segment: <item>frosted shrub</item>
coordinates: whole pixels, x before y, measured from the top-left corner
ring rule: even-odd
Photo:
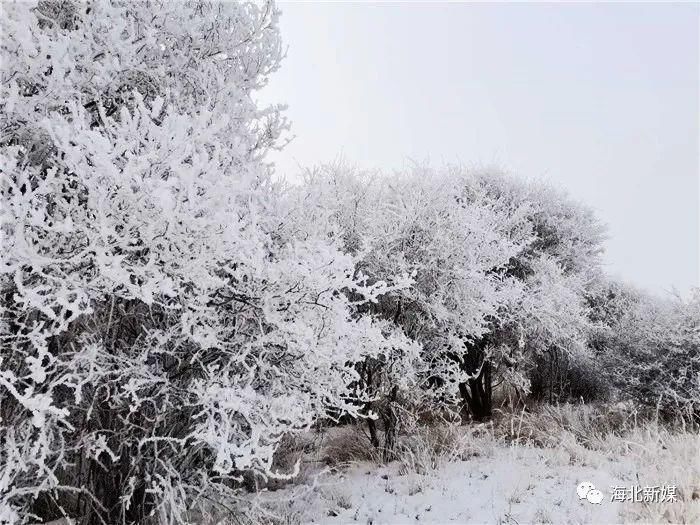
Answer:
[[[272,470],[273,451],[286,432],[308,428],[318,416],[356,412],[366,396],[360,388],[348,389],[358,375],[348,363],[413,345],[388,324],[368,316],[355,318],[354,307],[410,284],[408,276],[369,283],[354,274],[354,257],[340,253],[333,240],[279,230],[283,218],[263,155],[277,143],[286,125],[277,108],[258,108],[251,95],[278,66],[281,54],[275,6],[230,2],[22,2],[3,5],[2,78],[3,115],[12,115],[0,147],[2,211],[0,402],[0,521],[14,523],[67,516],[91,523],[185,522],[217,502],[225,508],[244,471],[256,470],[261,476],[290,475]]]
[[[594,305],[593,313],[600,326],[591,336],[591,345],[606,369],[604,376],[617,390],[621,399],[630,399],[669,418],[688,417],[696,423],[700,422],[700,290],[695,289],[688,298],[674,297],[656,297],[631,287],[611,281],[591,299]]]
[[[587,282],[600,274],[599,259],[604,230],[589,210],[547,186],[519,181],[496,173],[472,173],[461,168],[421,169],[380,177],[341,166],[325,166],[308,173],[305,185],[291,195],[291,225],[301,231],[316,228],[324,236],[340,239],[345,251],[357,256],[360,270],[372,279],[381,280],[398,273],[415,274],[415,285],[387,294],[361,311],[379,315],[402,329],[405,334],[421,344],[422,351],[413,368],[422,393],[432,398],[433,405],[461,403],[464,418],[490,418],[492,407],[492,384],[506,382],[525,395],[530,391],[526,365],[536,356],[554,350],[572,354],[585,353],[588,324],[584,296]],[[381,361],[365,363],[362,381],[385,400],[382,407],[392,404],[392,382],[385,374],[390,367]]]

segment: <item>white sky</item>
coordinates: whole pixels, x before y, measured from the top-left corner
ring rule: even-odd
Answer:
[[[265,102],[287,102],[295,140],[284,150],[273,155],[278,174],[294,179],[300,167],[342,158],[363,167],[390,169],[405,167],[411,159],[439,166],[444,162],[460,162],[469,166],[497,166],[523,177],[546,179],[568,190],[573,197],[592,206],[609,226],[606,261],[610,273],[657,292],[675,287],[684,292],[699,283],[700,31],[699,4],[507,4],[379,3],[303,4],[282,2],[281,31],[289,54],[261,96]]]

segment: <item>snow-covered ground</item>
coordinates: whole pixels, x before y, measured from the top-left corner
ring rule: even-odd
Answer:
[[[273,523],[385,524],[430,523],[519,523],[575,523],[598,524],[630,522],[680,522],[691,523],[700,518],[700,500],[691,498],[688,489],[698,473],[698,441],[687,435],[676,443],[658,444],[661,455],[647,443],[637,443],[646,449],[637,454],[634,440],[629,442],[628,453],[617,454],[625,440],[609,439],[609,450],[585,448],[564,437],[560,446],[542,448],[529,445],[498,443],[484,439],[477,445],[479,451],[462,458],[444,459],[426,470],[403,460],[385,465],[364,461],[328,472],[307,473],[303,481],[280,490],[263,492],[258,495],[258,504],[271,514],[257,518]],[[669,485],[678,483],[679,497],[685,501],[657,504],[612,501],[612,486]],[[599,505],[578,497],[576,489],[580,482],[590,482],[603,493],[603,500]],[[654,466],[652,458],[657,458],[660,462]]]
[[[399,459],[388,464],[366,459],[373,455],[358,427],[337,427],[300,436],[289,443],[281,471],[299,459],[302,471],[291,483],[273,482],[258,494],[249,494],[235,504],[235,516],[223,515],[211,521],[192,516],[193,523],[294,525],[307,523],[326,524],[521,524],[700,523],[700,436],[684,429],[672,431],[648,423],[620,432],[597,432],[582,408],[552,409],[566,425],[536,415],[506,429],[492,425],[425,428],[399,442]],[[653,503],[612,501],[613,487],[675,486],[678,501]],[[577,487],[586,481],[602,492],[603,498],[599,505],[578,497]],[[335,466],[327,466],[335,458]]]
[[[554,450],[515,447],[500,449],[491,457],[450,463],[426,474],[403,473],[396,463],[380,467],[366,463],[354,466],[341,474],[318,480],[315,486],[306,485],[289,489],[287,515],[302,522],[331,523],[548,523],[611,523],[620,521],[620,503],[611,503],[609,497],[598,506],[577,498],[576,489],[579,482],[589,481],[599,488],[621,484],[622,480],[609,472],[590,467],[562,465]],[[276,490],[274,498],[282,496]]]

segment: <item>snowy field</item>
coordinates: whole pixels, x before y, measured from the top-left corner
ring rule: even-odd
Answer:
[[[501,439],[488,429],[481,434],[466,426],[454,429],[456,439],[447,450],[435,452],[425,439],[414,440],[398,460],[385,465],[371,460],[344,463],[335,467],[320,468],[315,458],[323,457],[323,452],[304,455],[300,481],[279,490],[263,490],[254,500],[257,510],[256,521],[272,523],[360,523],[364,524],[445,523],[555,523],[700,523],[700,440],[691,433],[672,433],[653,426],[639,427],[623,434],[576,436],[576,429],[554,429],[543,420],[541,431],[552,430],[551,440],[544,444],[528,429],[514,428],[514,433],[524,433],[518,440]],[[613,486],[641,487],[655,485],[676,486],[676,502],[612,501]],[[333,429],[337,434],[326,438],[331,448],[342,447],[361,449],[363,436],[357,429]],[[590,482],[603,493],[603,500],[599,505],[578,497],[576,490],[581,482]]]
[[[322,477],[314,484],[288,489],[288,514],[293,521],[323,523],[569,523],[610,523],[620,521],[621,504],[607,501],[597,506],[578,498],[575,490],[579,481],[588,480],[600,488],[622,483],[621,477],[611,473],[615,469],[600,470],[591,466],[568,465],[558,451],[521,447],[504,447],[495,450],[492,456],[445,464],[434,471],[423,474],[402,471],[399,464],[378,467],[368,463],[360,463],[337,475]]]

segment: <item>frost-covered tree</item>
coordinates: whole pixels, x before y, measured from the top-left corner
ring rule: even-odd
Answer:
[[[270,4],[201,1],[83,2],[41,0],[3,3],[2,32],[2,135],[0,139],[2,262],[2,289],[0,375],[0,521],[14,523],[67,516],[89,523],[186,522],[218,502],[225,507],[242,471],[251,470],[270,477],[274,448],[286,432],[307,428],[317,417],[357,412],[365,393],[355,387],[357,372],[346,364],[413,345],[388,323],[369,316],[354,317],[355,307],[408,284],[409,278],[369,282],[356,275],[353,255],[340,253],[334,240],[282,229],[283,216],[263,155],[277,145],[286,124],[276,107],[260,108],[252,98],[282,58],[275,7]]]
[[[613,385],[621,399],[631,399],[641,406],[657,410],[665,417],[688,416],[698,422],[700,418],[700,290],[696,289],[686,298],[672,296],[658,297],[628,285],[609,280],[591,298],[593,319],[597,323],[589,341],[597,359],[603,366],[603,377]]]
[[[522,395],[528,393],[530,388],[530,369],[542,363],[548,366],[572,358],[585,360],[587,355],[586,341],[589,331],[589,324],[586,299],[590,289],[596,287],[601,278],[600,257],[606,230],[589,208],[571,200],[564,192],[543,183],[520,180],[498,172],[478,172],[473,175],[472,186],[506,208],[526,207],[527,212],[521,216],[532,235],[527,247],[509,262],[506,275],[518,280],[522,286],[520,295],[506,306],[500,321],[493,324],[491,332],[470,348],[470,354],[489,355],[483,348],[490,348],[490,354],[495,355],[499,376],[498,381],[507,383]],[[474,389],[489,395],[491,385],[487,381],[473,384]]]
[[[552,351],[584,352],[587,320],[583,299],[588,282],[597,278],[603,230],[589,210],[567,199],[563,194],[541,184],[526,183],[495,173],[471,173],[457,167],[438,170],[420,168],[386,177],[360,173],[338,166],[312,172],[303,188],[292,199],[299,230],[320,229],[320,234],[342,239],[346,251],[357,255],[363,272],[375,280],[398,272],[415,273],[414,287],[388,294],[371,309],[402,327],[407,335],[422,344],[422,377],[448,399],[460,398],[472,417],[482,418],[490,416],[493,383],[507,381],[526,393],[528,384],[525,362],[533,356]]]

